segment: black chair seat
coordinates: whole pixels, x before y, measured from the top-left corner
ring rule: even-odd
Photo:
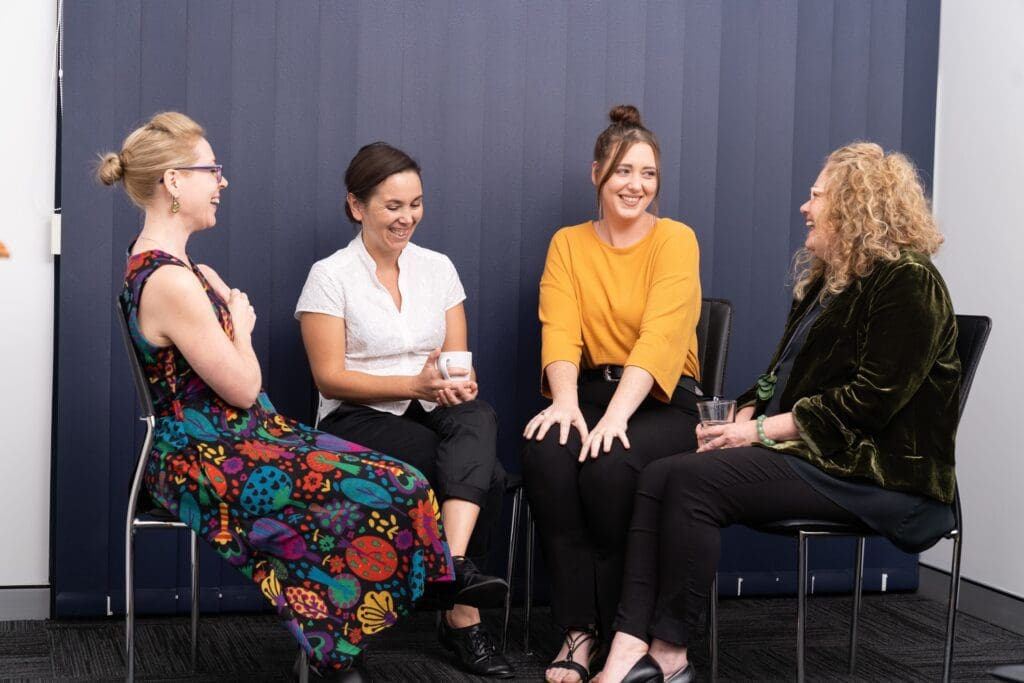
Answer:
[[[804,519],[797,518],[791,519],[779,520],[761,525],[751,527],[758,531],[775,535],[794,536],[800,532],[858,536],[863,535],[874,535],[875,531],[863,524],[837,522],[833,522],[817,519]]]

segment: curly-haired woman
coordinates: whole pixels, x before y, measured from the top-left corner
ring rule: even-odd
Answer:
[[[698,441],[709,440],[694,453],[655,461],[642,472],[637,488],[622,596],[615,625],[616,633],[601,681],[694,681],[694,670],[687,660],[687,647],[699,627],[702,608],[717,566],[721,528],[736,523],[761,523],[784,518],[812,517],[843,522],[861,521],[908,551],[927,548],[953,526],[951,503],[954,492],[954,437],[957,420],[960,366],[955,347],[957,330],[949,292],[929,257],[942,242],[914,167],[907,158],[869,143],[855,143],[831,153],[801,209],[808,231],[804,248],[796,255],[794,299],[782,339],[766,372],[740,399],[736,423],[697,430]]]

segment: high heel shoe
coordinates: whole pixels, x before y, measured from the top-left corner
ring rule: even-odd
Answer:
[[[649,654],[645,654],[642,658],[638,660],[621,681],[621,683],[665,683],[664,675],[655,659]]]

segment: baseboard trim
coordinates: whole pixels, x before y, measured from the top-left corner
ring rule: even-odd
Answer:
[[[0,620],[45,619],[49,617],[50,601],[50,588],[43,586],[34,586],[30,587],[0,587]]]
[[[967,579],[961,579],[959,602],[959,611],[1024,636],[1024,600],[996,589],[990,588]],[[950,573],[921,564],[918,594],[947,605]]]

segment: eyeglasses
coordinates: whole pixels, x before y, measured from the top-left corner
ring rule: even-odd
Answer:
[[[219,185],[223,178],[223,164],[215,164],[213,165],[202,165],[182,167],[177,167],[170,170],[183,170],[210,171],[214,173],[216,177],[216,181]],[[164,183],[163,178],[161,178],[159,183]]]

